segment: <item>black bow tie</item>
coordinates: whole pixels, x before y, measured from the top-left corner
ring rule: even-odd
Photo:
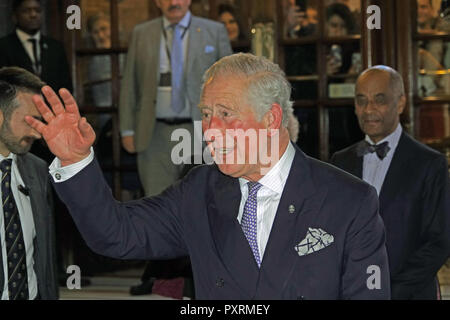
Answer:
[[[380,160],[383,160],[386,156],[390,148],[387,141],[377,145],[370,144],[370,143],[366,141],[363,141],[358,145],[357,150],[357,155],[359,156],[363,156],[368,153],[372,153],[376,152],[376,153]]]

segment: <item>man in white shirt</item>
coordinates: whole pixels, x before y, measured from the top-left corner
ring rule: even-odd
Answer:
[[[366,134],[365,140],[338,152],[332,157],[331,162],[339,167],[371,184],[376,188],[380,202],[380,212],[385,224],[391,277],[392,299],[437,299],[436,274],[449,255],[450,247],[450,194],[447,162],[444,156],[413,139],[400,126],[400,116],[406,103],[403,81],[398,72],[388,66],[375,66],[364,71],[356,81],[355,110],[361,130]]]
[[[66,89],[60,92],[65,108],[55,93],[47,86],[42,91],[53,109],[48,108],[40,96],[32,98],[47,124],[28,116],[25,120],[42,135],[57,158],[50,168],[56,190],[71,212],[75,222],[89,246],[97,253],[123,259],[167,259],[185,255],[190,255],[197,299],[390,299],[389,275],[383,225],[378,213],[378,205],[375,188],[329,165],[308,157],[290,141],[287,126],[289,117],[292,113],[291,88],[279,66],[262,57],[240,53],[223,58],[206,71],[200,104],[203,131],[216,164],[195,167],[184,179],[165,190],[162,194],[127,203],[116,202],[105,182],[91,147],[96,137],[92,128],[79,114],[76,102]]]
[[[35,139],[40,139],[41,135],[24,121],[24,116],[30,116],[41,119],[40,115],[32,101],[32,96],[38,93],[45,84],[26,70],[14,67],[0,68],[0,168],[2,177],[1,188],[2,205],[0,209],[0,298],[4,300],[31,299],[58,299],[58,292],[56,280],[54,227],[51,189],[46,172],[46,163],[28,152]]]

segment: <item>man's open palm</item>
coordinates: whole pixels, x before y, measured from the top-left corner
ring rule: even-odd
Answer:
[[[65,106],[65,109],[56,93],[48,86],[44,86],[42,91],[51,107],[50,110],[40,95],[33,96],[33,102],[47,124],[29,116],[25,117],[26,122],[40,133],[43,137],[52,153],[60,159],[62,166],[73,164],[87,157],[90,153],[90,148],[95,140],[95,132],[87,122],[85,118],[81,118],[79,112],[76,102],[68,90],[62,88],[59,92]]]

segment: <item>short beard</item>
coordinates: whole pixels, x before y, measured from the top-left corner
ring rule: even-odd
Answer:
[[[35,138],[27,136],[23,137],[19,139],[11,134],[11,130],[8,121],[4,121],[0,129],[0,142],[3,143],[6,148],[11,152],[15,154],[21,155],[26,154],[30,150]],[[21,145],[22,140],[27,142],[26,146]]]

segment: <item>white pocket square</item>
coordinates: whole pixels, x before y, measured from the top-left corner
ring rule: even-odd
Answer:
[[[214,52],[215,48],[213,47],[215,46],[207,45],[205,47],[205,53],[209,53]]]
[[[295,246],[295,250],[296,250],[299,256],[304,256],[313,253],[331,245],[334,241],[334,237],[330,234],[323,230],[319,228],[317,229],[313,228],[309,228],[305,238],[300,243]]]

